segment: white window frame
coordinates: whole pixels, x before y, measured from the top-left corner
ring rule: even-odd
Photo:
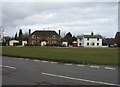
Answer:
[[[53,35],[52,38],[55,39],[56,37],[56,35]]]
[[[32,38],[35,39],[37,37],[34,35],[32,35]]]
[[[34,40],[33,39],[32,44],[36,44],[36,41]]]

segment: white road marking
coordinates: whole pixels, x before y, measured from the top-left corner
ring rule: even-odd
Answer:
[[[9,66],[1,65],[0,66],[7,68],[14,69],[15,69],[17,68]]]
[[[24,59],[22,58],[17,58],[20,59]]]
[[[51,62],[49,63],[57,64],[59,62]]]
[[[92,68],[100,68],[100,66],[89,66]]]
[[[40,61],[46,63],[49,61]]]
[[[39,62],[41,60],[35,60],[33,61]]]
[[[24,60],[28,60],[30,59],[26,59]]]
[[[63,64],[66,65],[73,65],[71,64]]]
[[[47,73],[41,73],[41,74],[49,76],[62,78],[74,80],[82,81],[87,82],[100,84],[109,85],[113,85],[120,86],[120,85],[113,83],[104,82],[98,81],[89,80],[85,79],[75,78],[66,76],[53,74]]]
[[[104,69],[115,70],[115,68],[108,67],[104,67],[106,68]]]
[[[86,66],[84,65],[76,65],[79,66]]]

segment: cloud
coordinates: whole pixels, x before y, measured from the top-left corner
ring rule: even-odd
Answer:
[[[116,32],[117,30],[117,25],[118,7],[117,2],[79,2],[75,3],[71,2],[63,2],[59,3],[53,2],[50,3],[46,2],[31,2],[27,3],[23,2],[5,2],[2,4],[3,12],[2,10],[3,18],[3,26],[5,27],[6,31],[6,35],[13,35],[13,32],[17,32],[21,27],[23,30],[24,31],[28,31],[29,27],[30,28],[34,31],[36,29],[40,29],[50,27],[60,27],[62,31],[64,31],[69,32],[69,31],[73,32],[74,35],[77,35],[83,33],[83,34],[88,32],[95,31],[97,34],[97,32],[108,37],[113,36],[114,36],[114,33],[107,34],[105,33],[109,28],[109,32]],[[54,30],[58,30],[58,28],[54,28]],[[9,29],[9,33],[8,31]]]
[[[120,0],[68,0],[70,1],[66,0],[56,0],[58,1],[52,0],[43,0],[45,1],[41,0],[33,0],[35,1],[31,0],[1,0],[4,2],[118,2]]]
[[[49,19],[53,19],[54,18],[56,14],[54,13],[49,13],[47,14],[39,14],[31,15],[23,19],[17,20],[13,22],[16,26],[17,24],[22,25],[30,25],[31,24],[32,25],[45,22],[51,20]]]
[[[60,23],[60,25],[66,26],[70,27],[69,26],[77,27],[75,26],[88,26],[95,25],[99,25],[99,26],[108,22],[112,20],[105,18],[107,19],[103,19],[99,18],[97,19],[89,20],[91,19],[81,20],[69,22]]]

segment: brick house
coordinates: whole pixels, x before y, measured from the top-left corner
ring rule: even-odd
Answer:
[[[105,47],[105,45],[109,47],[112,46],[114,46],[116,43],[114,38],[103,38],[103,43],[102,43]]]
[[[120,47],[120,32],[117,32],[115,36],[115,40],[118,47]]]
[[[37,30],[32,33],[31,32],[30,34],[31,30],[29,30],[29,34],[28,41],[29,39],[29,44],[31,44],[36,45],[34,44],[43,46],[48,44],[50,45],[53,44],[60,44],[61,42],[60,30],[59,29],[59,34],[52,30]]]

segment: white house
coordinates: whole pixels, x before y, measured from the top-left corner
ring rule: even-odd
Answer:
[[[15,46],[15,44],[19,44],[19,41],[15,40],[10,40],[9,43],[10,46]]]
[[[102,47],[102,36],[100,35],[94,35],[92,31],[91,35],[85,35],[77,36],[78,47]]]
[[[10,40],[9,43],[10,46],[14,46],[19,45],[19,41],[17,40]],[[25,46],[27,43],[27,41],[22,41],[22,46]]]

